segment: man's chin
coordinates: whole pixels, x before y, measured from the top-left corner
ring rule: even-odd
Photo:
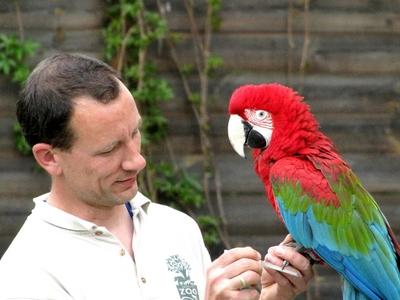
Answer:
[[[138,188],[136,187],[128,190],[126,190],[122,192],[118,193],[117,197],[119,200],[118,202],[122,203],[126,203],[126,202],[131,200],[136,196],[138,192]]]

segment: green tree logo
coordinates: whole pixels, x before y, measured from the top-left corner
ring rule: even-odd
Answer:
[[[168,270],[176,274],[174,278],[176,285],[177,289],[182,300],[199,300],[198,290],[196,284],[192,281],[190,277],[190,273],[191,269],[189,264],[178,255],[171,255],[167,260]]]

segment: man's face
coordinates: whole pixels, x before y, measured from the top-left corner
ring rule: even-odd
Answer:
[[[141,119],[135,103],[131,94],[121,82],[119,96],[108,104],[103,104],[86,97],[76,99],[73,113],[70,123],[75,139],[70,150],[59,152],[59,163],[62,169],[62,173],[60,177],[61,189],[66,197],[73,197],[77,200],[93,206],[105,206],[109,207],[121,204],[131,199],[137,192],[137,174],[145,167],[146,161],[140,153],[141,143],[141,137],[139,129]]]

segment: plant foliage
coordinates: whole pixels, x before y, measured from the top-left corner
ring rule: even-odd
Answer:
[[[159,76],[155,65],[148,60],[150,49],[157,49],[158,43],[164,38],[167,31],[167,26],[163,17],[159,14],[146,8],[143,0],[120,1],[108,0],[107,13],[108,18],[104,29],[105,51],[105,59],[120,72],[127,86],[131,91],[139,107],[143,120],[141,131],[143,140],[143,151],[147,161],[147,167],[142,173],[140,180],[141,190],[153,200],[176,208],[187,213],[197,220],[203,232],[206,244],[211,247],[218,243],[218,235],[216,231],[217,221],[214,217],[207,215],[202,215],[198,213],[204,205],[204,194],[198,180],[193,176],[170,161],[157,161],[152,155],[152,149],[159,147],[166,142],[168,129],[168,122],[159,106],[162,102],[171,101],[173,95],[172,90],[168,82]]]
[[[23,84],[31,71],[26,63],[26,59],[34,54],[39,46],[38,43],[28,40],[23,40],[19,39],[16,35],[10,35],[0,34],[0,73],[9,77],[10,77],[12,81],[21,84]]]
[[[0,73],[8,78],[13,82],[19,85],[23,85],[30,73],[30,69],[26,61],[30,57],[34,55],[39,46],[39,43],[29,40],[23,40],[14,35],[0,34]],[[31,148],[24,137],[20,126],[18,122],[15,122],[13,129],[16,149],[24,155],[31,155]]]

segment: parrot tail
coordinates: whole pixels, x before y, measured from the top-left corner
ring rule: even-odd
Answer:
[[[372,299],[366,296],[358,290],[353,287],[347,280],[343,278],[343,300],[370,300]],[[380,300],[380,298],[372,298],[375,300]]]

